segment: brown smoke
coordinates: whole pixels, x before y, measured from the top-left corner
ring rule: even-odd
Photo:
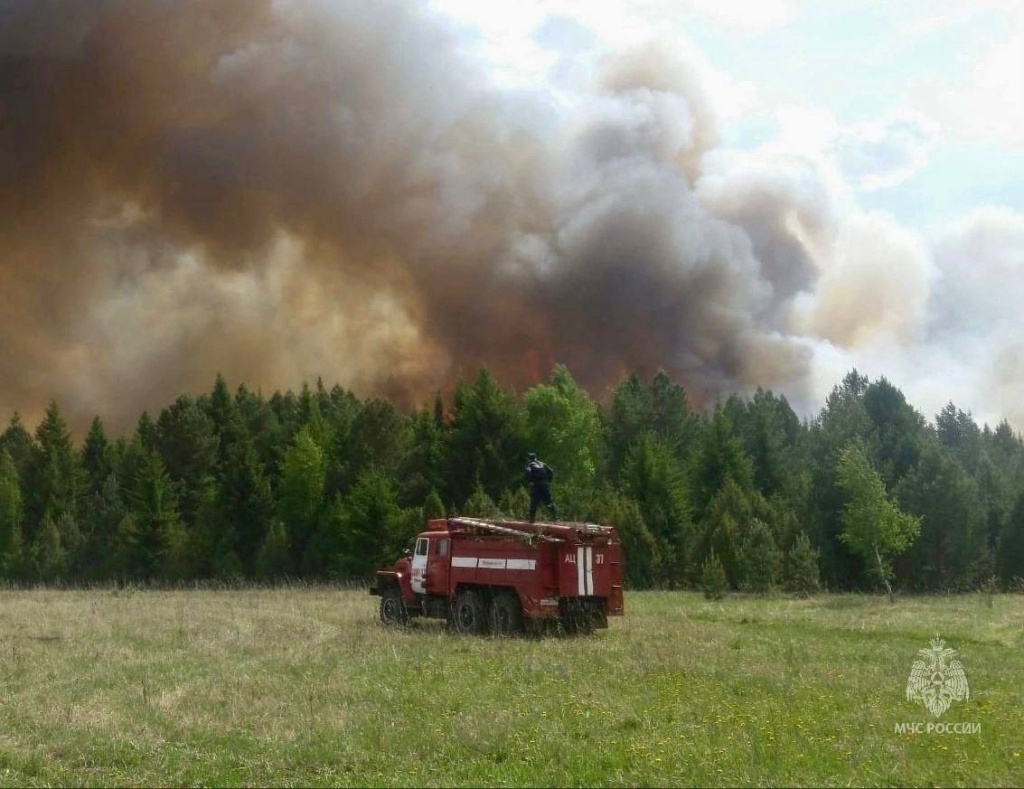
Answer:
[[[503,380],[523,387],[561,361],[599,397],[626,371],[666,368],[699,399],[757,384],[800,390],[809,364],[806,348],[785,335],[790,303],[815,278],[801,230],[785,219],[794,213],[811,225],[825,221],[788,189],[696,189],[703,155],[715,145],[715,125],[699,86],[670,50],[655,47],[610,59],[589,96],[570,111],[498,90],[460,52],[451,31],[418,4],[389,0],[326,3],[0,0],[0,414],[18,408],[29,418],[56,396],[78,426],[97,412],[115,426],[129,425],[143,408],[160,408],[180,392],[208,389],[216,372],[268,391],[320,375],[365,393],[382,393],[413,404],[485,363]]]

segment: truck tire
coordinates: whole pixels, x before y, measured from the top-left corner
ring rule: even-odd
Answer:
[[[390,627],[404,626],[408,623],[409,617],[408,612],[402,599],[401,593],[397,586],[391,585],[381,591],[380,612],[380,619],[383,625]]]
[[[523,631],[523,622],[522,607],[517,595],[513,592],[502,592],[495,595],[491,607],[491,622],[493,634],[504,636],[517,635]]]
[[[452,622],[456,632],[462,634],[480,634],[486,631],[486,618],[485,609],[480,594],[472,590],[463,590],[457,596],[453,605],[452,614]]]

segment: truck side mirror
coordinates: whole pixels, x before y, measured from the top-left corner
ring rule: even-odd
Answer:
[[[407,548],[403,549],[402,554],[405,557],[411,557],[413,554],[413,550],[410,548]]]

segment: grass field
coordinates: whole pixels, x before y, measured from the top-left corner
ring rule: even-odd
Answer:
[[[24,785],[732,785],[1023,785],[1024,770],[1024,595],[908,598],[823,596],[809,600],[734,597],[712,603],[693,593],[633,593],[626,596],[627,615],[593,637],[528,639],[459,638],[428,622],[394,633],[376,624],[376,599],[360,592],[317,588],[237,591],[0,591],[0,783]],[[911,664],[937,633],[958,651],[970,684],[970,701],[955,704],[939,719],[903,696]],[[977,733],[896,733],[897,723],[980,723]]]

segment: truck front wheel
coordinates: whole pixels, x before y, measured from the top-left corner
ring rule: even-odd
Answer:
[[[395,586],[391,586],[381,591],[380,614],[380,619],[383,625],[390,627],[403,626],[408,623],[408,612],[402,599],[400,590]]]
[[[452,622],[456,631],[461,634],[478,634],[485,631],[485,610],[479,594],[472,590],[464,590],[458,594],[453,605],[452,616]]]

